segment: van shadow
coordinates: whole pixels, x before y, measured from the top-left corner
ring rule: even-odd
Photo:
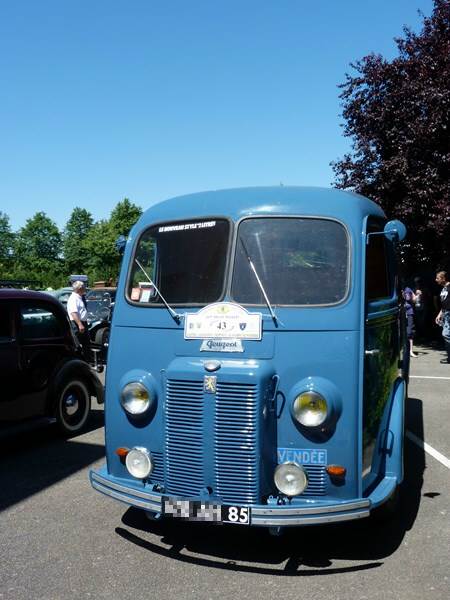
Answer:
[[[413,526],[419,508],[425,463],[424,451],[409,440],[405,438],[405,477],[401,489],[399,510],[392,520],[381,523],[370,518],[341,524],[295,528],[287,528],[281,537],[272,537],[266,529],[234,526],[218,526],[171,520],[159,521],[149,521],[141,510],[129,507],[122,519],[123,527],[118,527],[115,532],[127,541],[156,554],[194,565],[240,572],[295,576],[308,576],[332,574],[373,569],[381,566],[384,559],[394,553],[401,544],[406,532]],[[407,429],[413,430],[417,437],[423,438],[422,401],[413,398],[408,400],[406,417]],[[333,566],[336,560],[351,561],[355,564],[343,566]]]
[[[68,439],[62,438],[55,424],[38,425],[30,423],[19,430],[12,427],[1,432],[0,443],[0,512],[87,467],[105,455],[104,446],[85,442],[82,436],[103,426],[104,418],[103,410],[94,409],[91,414],[87,429],[79,436]]]

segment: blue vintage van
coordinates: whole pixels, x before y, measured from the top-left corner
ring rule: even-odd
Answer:
[[[170,199],[150,207],[134,227],[126,243],[110,336],[105,403],[106,465],[90,473],[92,486],[104,494],[145,511],[153,518],[165,517],[275,528],[351,520],[366,517],[375,509],[393,505],[403,476],[404,407],[409,363],[402,332],[402,313],[398,291],[395,245],[405,235],[401,222],[387,220],[379,205],[361,196],[333,189],[290,187],[264,187],[206,192]]]

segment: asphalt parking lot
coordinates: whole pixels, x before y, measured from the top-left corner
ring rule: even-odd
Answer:
[[[151,523],[137,510],[116,502],[93,491],[88,483],[88,470],[103,463],[104,449],[103,411],[97,405],[89,432],[65,442],[59,439],[53,428],[38,429],[16,436],[2,444],[0,470],[0,600],[40,599],[47,600],[94,598],[122,599],[167,598],[237,598],[374,599],[448,599],[450,595],[450,425],[450,366],[438,364],[443,354],[431,348],[419,347],[419,358],[413,359],[407,407],[407,436],[405,444],[405,480],[402,490],[400,511],[396,519],[386,525],[367,520],[337,525],[295,529],[280,537],[270,537],[265,530],[175,522]]]

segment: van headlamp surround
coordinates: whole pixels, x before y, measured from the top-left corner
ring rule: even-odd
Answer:
[[[142,417],[147,417],[152,418],[156,409],[157,399],[156,387],[153,378],[150,374],[140,370],[132,370],[125,375],[121,380],[119,385],[120,393],[119,391],[120,404],[128,416],[137,418]]]
[[[341,414],[342,406],[341,396],[334,384],[328,380],[320,377],[308,377],[294,386],[290,395],[291,401],[291,414],[294,421],[301,427],[314,430],[325,427],[329,428],[333,427]]]
[[[328,414],[328,405],[326,400],[322,395],[317,392],[312,390],[301,392],[294,400],[292,410],[295,419],[302,425],[306,427],[317,427],[323,424],[327,418]]]
[[[141,382],[131,382],[122,387],[120,398],[121,403],[126,412],[132,415],[141,415],[147,411],[151,402],[151,398],[148,390]]]
[[[125,462],[128,472],[134,477],[138,479],[146,479],[153,470],[153,461],[148,449],[141,447],[135,447],[130,450],[126,456]]]
[[[293,497],[302,493],[308,485],[308,477],[304,468],[294,462],[286,462],[278,465],[275,470],[274,475],[274,483],[279,491],[289,497]]]

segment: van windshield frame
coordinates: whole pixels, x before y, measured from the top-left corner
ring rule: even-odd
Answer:
[[[231,221],[225,217],[207,217],[160,223],[149,227],[142,232],[134,247],[128,274],[126,293],[127,301],[138,306],[152,307],[160,307],[164,305],[159,294],[147,278],[154,282],[164,298],[172,306],[202,306],[222,300],[224,296],[228,269],[228,260],[232,227]],[[136,261],[143,266],[148,276],[146,277]]]
[[[249,266],[249,256],[254,264],[271,304],[275,306],[323,307],[341,304],[348,297],[350,286],[351,260],[351,240],[347,227],[340,220],[319,216],[275,216],[247,217],[238,224],[231,288],[231,299],[240,305],[263,306],[265,302],[262,292]]]

